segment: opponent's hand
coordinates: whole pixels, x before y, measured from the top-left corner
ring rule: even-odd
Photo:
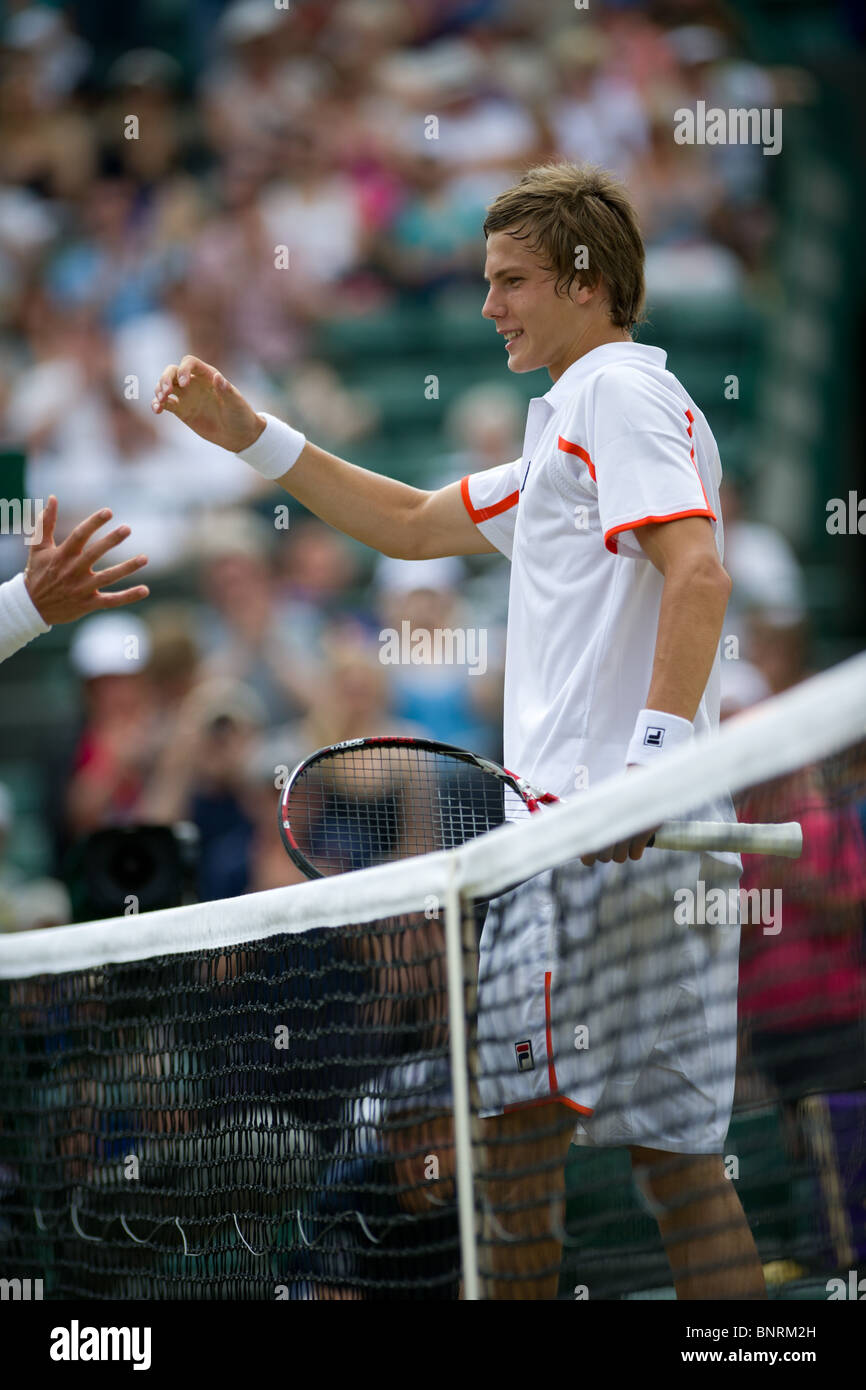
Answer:
[[[585,866],[590,866],[596,862],[611,862],[624,863],[627,859],[640,860],[650,840],[658,827],[646,831],[610,846],[596,853],[581,856],[581,861]],[[638,764],[628,764],[628,770],[632,770]]]
[[[179,364],[172,364],[164,369],[156,386],[151,408],[156,415],[166,411],[176,416],[199,436],[232,452],[239,452],[254,443],[266,425],[237,389],[214,367],[191,355],[185,355]]]
[[[93,571],[94,563],[129,536],[130,528],[123,525],[88,545],[96,533],[113,515],[109,508],[95,513],[79,524],[59,546],[54,543],[54,534],[58,510],[57,498],[52,494],[40,515],[38,526],[41,539],[31,544],[25,574],[25,585],[31,600],[44,621],[51,626],[74,621],[89,613],[126,606],[146,598],[149,594],[148,586],[142,585],[112,593],[104,593],[103,589],[132,574],[147,564],[147,557],[142,555],[101,571]]]

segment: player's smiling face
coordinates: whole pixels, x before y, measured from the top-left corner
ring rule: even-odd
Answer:
[[[526,242],[505,231],[491,232],[488,239],[485,277],[491,285],[481,313],[492,320],[503,338],[510,371],[527,372],[547,366],[554,381],[584,350],[581,345],[590,315],[585,300],[592,294],[574,282],[569,293],[556,293],[556,272],[546,268],[542,256],[529,249]]]

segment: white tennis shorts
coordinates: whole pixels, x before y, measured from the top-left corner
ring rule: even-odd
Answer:
[[[735,1079],[739,918],[739,868],[706,855],[648,850],[640,861],[584,867],[578,859],[534,877],[490,904],[480,943],[478,1011],[479,1089],[482,1115],[558,1100],[576,1112],[575,1143],[607,1147],[635,1145],[688,1154],[721,1153],[730,1121]]]

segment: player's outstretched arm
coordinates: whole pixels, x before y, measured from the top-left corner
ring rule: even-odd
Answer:
[[[315,515],[342,532],[386,555],[410,559],[494,551],[467,514],[457,483],[431,493],[349,463],[307,441],[299,455],[275,481]],[[202,437],[238,454],[258,441],[267,422],[217,369],[189,355],[178,364],[167,367],[159,379],[151,406],[156,414],[171,412]]]

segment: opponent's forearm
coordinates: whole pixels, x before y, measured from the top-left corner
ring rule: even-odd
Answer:
[[[666,712],[693,722],[710,674],[718,646],[730,590],[730,583],[723,571],[695,572],[685,569],[673,571],[666,576],[662,596],[650,689],[646,701],[647,708]]]
[[[413,559],[413,524],[427,493],[397,480],[354,465],[308,441],[291,469],[277,480],[279,485],[325,522],[357,540],[387,555]]]

